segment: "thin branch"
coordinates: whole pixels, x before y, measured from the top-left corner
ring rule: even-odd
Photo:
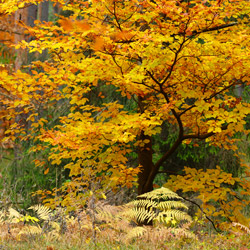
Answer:
[[[22,9],[28,8],[29,7],[35,4],[32,3],[27,3],[22,7],[17,6],[19,10]],[[0,16],[6,16],[11,15],[11,13],[5,12],[0,12]]]
[[[154,87],[156,86],[146,84],[145,82],[139,82],[133,81],[134,83],[142,85],[148,87],[150,89],[152,89],[157,92],[159,93],[161,92]]]
[[[14,98],[4,93],[0,92],[0,96],[1,95],[11,100],[14,100]]]
[[[155,173],[153,174],[157,174],[160,167],[163,163],[171,154],[175,152],[175,151],[182,142],[182,137],[179,136],[171,148],[155,163],[155,171],[154,171]]]
[[[234,26],[240,23],[236,22],[233,22],[233,23],[226,24],[218,26],[217,26],[210,28],[204,29],[199,32],[200,31],[195,31],[192,33],[199,34],[207,32],[214,31],[215,31],[223,29]]]
[[[106,6],[105,6],[109,13],[114,16],[114,17],[116,21],[116,23],[112,22],[109,22],[115,25],[118,29],[122,31],[122,29],[118,19],[116,15],[115,8],[115,0],[114,2],[114,12],[113,12]]]
[[[223,25],[210,28],[204,29],[200,31],[192,31],[192,36],[196,36],[203,33],[207,32],[214,31],[218,30],[223,29],[234,26],[240,24],[236,22],[235,23],[225,24]],[[122,43],[126,44],[136,42],[140,39],[133,39],[135,40],[123,41],[119,41],[115,43]],[[185,36],[186,34],[185,32],[181,32],[183,33],[172,34],[172,36]],[[115,26],[121,30],[118,25],[113,23]],[[113,13],[108,9],[113,15],[115,13]],[[175,52],[172,50],[171,50],[171,51]],[[190,40],[190,37],[189,38]]]
[[[22,35],[25,33],[22,33],[14,31],[3,29],[0,28],[0,32],[6,32],[12,34]]]
[[[122,31],[121,24],[119,22],[116,12],[116,1],[113,1],[114,8],[114,12],[113,13],[117,24],[119,29]]]
[[[146,71],[155,83],[159,86],[162,84],[154,77],[154,76],[151,72],[147,70],[148,71]]]
[[[204,215],[205,215],[206,219],[210,221],[213,227],[216,231],[216,232],[220,232],[221,231],[217,229],[213,221],[212,222],[212,218],[211,220],[204,211],[199,204],[193,201],[178,194],[180,197],[189,202],[197,206]]]
[[[227,90],[235,85],[237,85],[236,81],[235,83],[234,81],[233,83],[229,85],[224,87],[223,89],[219,91],[204,99],[202,99],[206,102],[210,100],[220,94],[226,90]],[[180,113],[179,112],[178,116],[182,116],[184,114],[188,111],[197,106],[195,105],[193,105],[184,110]],[[219,79],[221,79],[223,75],[224,77],[224,75],[230,71],[228,69],[228,71],[224,73],[221,75],[220,75]],[[215,77],[213,80],[217,80]],[[244,74],[243,78],[245,76]]]
[[[117,62],[114,55],[112,53],[111,56],[113,60],[116,65],[120,70],[122,75],[124,75],[122,68]]]
[[[216,134],[217,133],[211,132],[203,134],[197,134],[183,135],[182,140],[191,139],[196,139],[203,140],[212,136]],[[221,128],[221,130],[226,130],[228,128],[228,124],[224,125]]]
[[[116,43],[120,44],[118,43],[124,44],[128,44],[138,41],[138,39],[133,40],[131,39],[129,40],[121,40],[114,42]]]
[[[174,60],[170,68],[170,70],[168,74],[165,78],[160,84],[162,85],[160,86],[163,86],[167,80],[171,77],[174,67],[177,62],[178,56],[182,49],[184,45],[187,40],[185,39],[183,39],[182,43],[181,43],[179,48],[176,52],[175,55]]]
[[[0,44],[1,43],[11,42],[11,39],[7,40],[0,40]]]
[[[238,25],[240,23],[236,22],[232,22],[234,23],[225,24],[209,28],[204,29],[200,31],[199,31],[196,30],[192,31],[192,35],[191,36],[197,35],[207,32],[216,31],[227,28]],[[187,34],[184,32],[182,32],[177,34],[175,35],[183,35]]]
[[[160,167],[165,160],[175,151],[182,142],[182,140],[179,136],[171,148],[157,161],[149,175],[147,181],[145,185],[148,186],[149,186],[149,185],[154,179],[159,170]]]
[[[204,99],[204,101],[207,101],[213,98],[226,90],[237,84],[237,82],[236,84],[235,82],[227,86],[218,92],[215,93],[209,97]]]

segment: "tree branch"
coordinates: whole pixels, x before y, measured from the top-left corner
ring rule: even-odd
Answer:
[[[227,28],[238,25],[240,23],[236,22],[232,22],[234,23],[225,24],[223,25],[217,26],[210,28],[204,29],[200,31],[194,30],[193,32],[192,30],[192,35],[190,36],[194,36],[207,32],[215,31]],[[138,41],[138,39],[133,39],[135,40],[124,41],[120,41],[116,43],[132,43]],[[185,32],[181,32],[183,33],[172,34],[172,36],[178,36],[182,35],[183,36],[187,34]]]
[[[197,206],[204,215],[205,215],[206,219],[210,221],[213,227],[216,231],[216,232],[220,232],[221,231],[217,229],[213,221],[212,222],[212,218],[211,220],[204,211],[199,204],[193,201],[178,194],[180,197],[189,202]]]
[[[223,29],[234,26],[238,24],[238,22],[234,22],[232,23],[226,24],[218,26],[217,26],[210,28],[204,29],[200,31],[193,31],[192,33],[196,34],[194,35],[204,33],[206,32],[215,31]]]
[[[170,68],[170,70],[168,74],[165,78],[160,84],[162,87],[170,77],[173,71],[174,67],[178,60],[178,56],[182,49],[184,45],[187,40],[185,39],[183,39],[182,43],[181,43],[179,48],[178,49],[175,54],[174,60]]]
[[[210,100],[220,94],[226,90],[227,90],[232,87],[238,84],[235,82],[231,83],[230,85],[226,86],[221,90],[204,99],[202,99],[206,102]],[[188,111],[197,106],[195,105],[191,105],[191,106],[184,110],[180,113],[178,115],[179,117],[186,113]],[[230,71],[228,70],[227,72],[222,75],[224,75]],[[220,79],[222,77],[221,75]],[[242,77],[243,78],[245,75]]]
[[[197,134],[183,135],[182,140],[191,139],[196,139],[203,140],[212,136],[216,134],[217,133],[211,132],[203,134]],[[221,130],[226,130],[228,128],[228,124],[224,125],[221,128]]]
[[[16,32],[18,31],[13,31],[5,29],[0,29],[1,32],[6,32],[7,33],[19,35],[23,35],[25,33]]]
[[[14,98],[4,93],[0,92],[0,96],[1,95],[11,100],[14,100]]]

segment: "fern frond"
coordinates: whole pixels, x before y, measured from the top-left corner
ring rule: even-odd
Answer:
[[[52,231],[47,234],[47,238],[50,240],[56,240],[60,239],[60,233],[58,233],[58,232],[54,230]]]
[[[12,218],[17,218],[17,219],[22,217],[22,215],[16,210],[12,208],[9,208],[8,213],[9,211],[9,217]]]
[[[28,209],[35,211],[37,213],[38,217],[39,218],[43,220],[48,221],[52,215],[52,213],[51,209],[50,209],[47,207],[43,205],[34,205],[36,206],[32,206],[29,208]]]
[[[19,235],[33,235],[40,234],[42,233],[42,229],[39,225],[33,226],[35,225],[26,225],[26,226],[22,228],[18,234]]]
[[[113,206],[105,204],[99,204],[99,205],[96,209],[96,211],[97,219],[106,221],[107,222],[112,221],[112,222],[121,220],[122,218],[123,220],[125,216],[126,218],[125,214],[127,210],[124,206]]]
[[[183,199],[177,194],[166,188],[163,187],[159,189],[156,189],[152,191],[138,196],[137,200],[130,202],[134,207],[130,209],[130,213],[128,213],[130,217],[136,219],[137,222],[141,224],[148,223],[152,221],[163,223],[168,226],[172,220],[175,224],[184,221],[192,221],[191,217],[183,210],[187,210],[189,208],[183,203]]]
[[[161,210],[168,210],[174,208],[181,208],[188,209],[188,207],[181,201],[162,201],[164,202],[159,202],[156,207]]]
[[[126,236],[126,240],[129,241],[133,239],[134,238],[135,238],[139,237],[143,235],[148,231],[143,227],[140,226],[136,227],[132,229],[128,232]]]
[[[133,201],[133,205],[136,207],[142,207],[149,208],[151,207],[156,208],[158,205],[159,204],[155,201],[151,200],[147,200],[139,199],[141,200],[137,200]]]
[[[240,224],[242,223],[233,222],[232,225],[235,227],[237,227],[244,231],[248,234],[250,234],[250,229],[244,225]]]
[[[164,187],[161,187],[161,188],[153,190],[153,191],[143,194],[138,196],[138,198],[155,199],[160,199],[164,200],[175,199],[181,200],[184,198],[182,198],[177,194],[169,189]]]
[[[114,217],[111,212],[101,209],[96,209],[97,216],[99,220],[106,220],[113,219]]]
[[[6,217],[6,212],[4,211],[0,211],[0,223],[3,223],[5,221]]]
[[[151,210],[149,211],[144,208],[137,208],[133,211],[135,211],[135,216],[138,222],[140,223],[144,221],[150,222],[151,221],[155,218],[155,212]]]
[[[185,212],[179,210],[174,209],[168,210],[160,212],[154,219],[160,222],[167,222],[167,223],[172,219],[173,219],[179,222],[180,221],[192,221],[192,218]]]
[[[51,226],[53,230],[51,231],[60,232],[61,228],[60,224],[59,223],[55,221],[51,221],[50,223],[50,227]]]
[[[6,216],[6,220],[10,222],[11,223],[16,223],[20,222],[20,219],[24,216],[21,214],[16,210],[12,208],[9,208],[8,210],[8,214]]]

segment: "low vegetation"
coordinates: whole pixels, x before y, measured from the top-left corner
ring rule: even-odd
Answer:
[[[238,223],[232,223],[228,229],[222,233],[217,233],[212,227],[207,224],[211,223],[204,217],[191,219],[182,209],[186,210],[186,206],[178,195],[166,188],[162,188],[146,194],[134,201],[120,206],[108,205],[106,200],[101,200],[97,201],[94,207],[89,203],[89,206],[84,209],[74,211],[67,214],[65,209],[59,208],[52,210],[42,205],[36,205],[29,208],[28,213],[21,214],[15,209],[2,210],[0,214],[1,222],[0,239],[2,249],[43,249],[51,250],[62,249],[60,250],[69,249],[73,250],[82,249],[231,249],[249,249],[249,242],[250,230],[246,227]],[[154,221],[153,225],[141,226],[137,223],[147,218]]]

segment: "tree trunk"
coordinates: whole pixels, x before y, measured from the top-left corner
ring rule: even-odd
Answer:
[[[25,40],[25,37],[24,30],[19,24],[19,22],[27,23],[28,16],[28,12],[27,9],[19,9],[21,10],[17,10],[14,15],[15,23],[15,29],[17,32],[14,36],[14,43],[16,44],[20,42],[21,40]],[[16,56],[14,64],[14,70],[16,71],[20,69],[22,65],[26,63],[27,59],[27,53],[26,49],[18,49],[20,50],[16,50]]]
[[[34,27],[35,24],[34,23],[35,20],[37,20],[37,13],[38,9],[37,5],[32,5],[28,7],[28,15],[27,24],[32,27]]]
[[[152,172],[152,171],[154,167],[153,161],[152,140],[151,136],[145,135],[143,131],[142,131],[139,138],[140,141],[147,140],[149,140],[149,142],[145,144],[144,145],[143,147],[139,147],[138,152],[138,160],[141,167],[141,171],[138,176],[138,195],[140,195],[149,192],[153,190],[153,182],[148,182],[148,178]],[[138,222],[139,225],[146,225],[151,226],[153,225],[153,221],[147,222],[149,221],[146,220]],[[142,209],[147,209],[149,210],[151,208],[144,208]],[[137,198],[140,199],[142,198]]]
[[[46,22],[48,21],[49,5],[49,1],[45,1],[41,3],[38,6],[38,20],[42,21],[46,21]]]
[[[153,189],[153,183],[151,183],[147,184],[148,178],[153,168],[154,168],[153,159],[152,154],[153,156],[152,148],[152,144],[151,137],[146,135],[142,132],[141,133],[139,140],[144,140],[146,139],[151,141],[138,149],[138,159],[139,163],[141,166],[141,171],[138,176],[138,195],[148,192],[152,191]]]
[[[48,22],[49,14],[49,1],[45,1],[41,3],[38,6],[38,21],[39,19],[42,23],[43,21]],[[38,53],[37,53],[34,55],[38,58],[37,59],[41,61],[45,61],[48,57],[48,53],[47,49],[45,50],[43,50],[41,55]]]
[[[53,13],[56,14],[60,14],[61,10],[61,8],[59,4],[60,3],[56,3],[56,5],[54,2],[53,7]]]
[[[154,168],[153,159],[152,140],[151,136],[147,135],[144,134],[144,131],[141,131],[139,138],[140,141],[149,140],[149,142],[138,148],[138,160],[141,167],[141,171],[138,176],[138,195],[148,192],[152,191],[153,189],[153,181],[149,183],[148,182],[148,178],[152,172],[153,168]],[[147,104],[146,101],[147,97],[143,97],[139,96],[138,99],[138,103],[139,109],[141,113],[144,113]]]

